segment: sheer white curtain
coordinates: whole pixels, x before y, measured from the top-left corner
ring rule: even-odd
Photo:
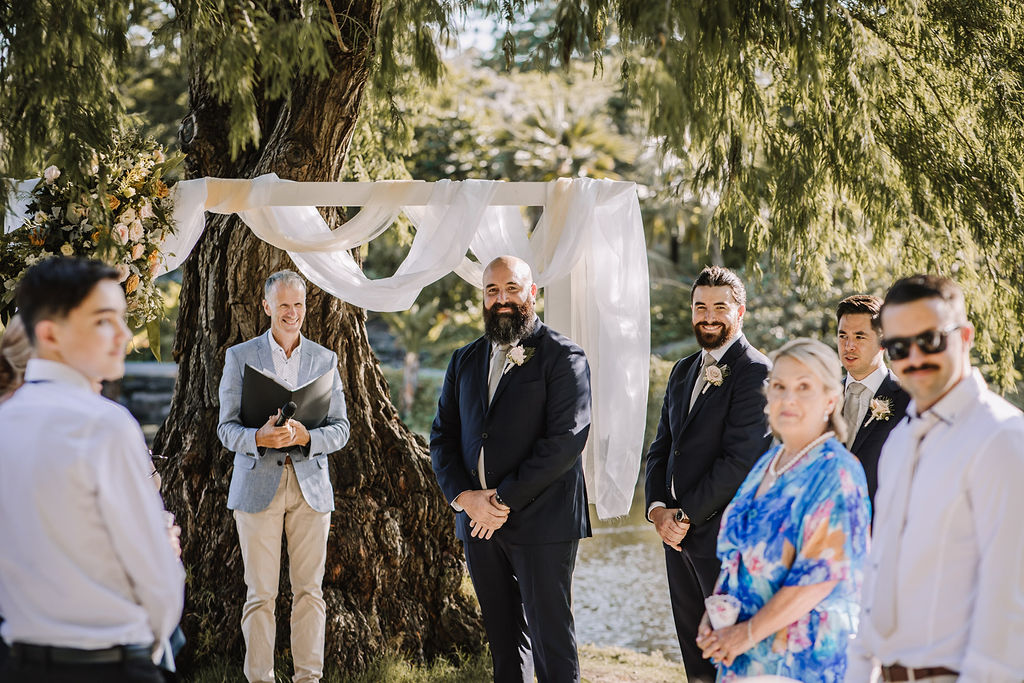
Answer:
[[[602,519],[628,514],[639,467],[646,414],[649,356],[649,283],[643,230],[635,184],[587,179],[561,179],[548,184],[543,214],[531,235],[517,206],[490,206],[498,183],[491,181],[436,182],[425,206],[402,206],[409,182],[377,182],[360,213],[331,232],[316,207],[271,205],[271,194],[300,189],[301,185],[270,174],[251,180],[201,179],[178,182],[174,189],[176,234],[164,241],[165,271],[174,269],[187,257],[204,230],[205,212],[237,214],[258,237],[288,252],[297,268],[314,284],[338,298],[369,310],[396,311],[408,309],[425,286],[453,271],[480,288],[483,264],[504,253],[521,257],[532,266],[537,284],[543,287],[546,323],[571,337],[585,349],[592,370],[593,420],[584,460],[589,496]],[[403,212],[417,229],[408,255],[392,276],[374,280],[366,277],[348,252],[380,235]]]

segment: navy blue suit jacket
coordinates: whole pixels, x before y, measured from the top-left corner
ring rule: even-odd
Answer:
[[[701,351],[677,362],[668,381],[657,434],[648,451],[646,473],[646,507],[659,500],[671,508],[680,508],[691,518],[691,527],[682,543],[683,548],[698,556],[714,557],[721,515],[754,464],[767,449],[771,441],[765,411],[766,399],[764,388],[771,362],[741,335],[725,353],[718,365],[728,367],[728,373],[720,386],[708,385],[707,391],[698,396],[691,411],[689,407],[691,394],[701,366]],[[671,493],[674,482],[675,497]]]
[[[892,429],[905,418],[910,398],[906,391],[902,389],[891,369],[872,398],[888,400],[892,406],[892,416],[885,420],[871,420],[871,411],[868,410],[850,449],[861,463],[864,469],[873,511],[875,494],[878,484],[878,463],[882,447]]]
[[[488,378],[492,345],[482,337],[455,352],[448,367],[431,433],[430,448],[433,469],[446,500],[451,502],[463,491],[481,489],[477,468],[481,445],[485,450],[487,488],[496,488],[501,499],[512,509],[507,522],[495,533],[509,543],[523,544],[568,541],[590,536],[591,530],[581,457],[587,439],[591,418],[590,371],[581,347],[538,321],[532,334],[520,341],[523,348],[534,350],[532,357],[520,366],[512,366],[500,379],[492,401],[488,404]],[[467,513],[457,514],[457,536],[464,541],[473,541]]]

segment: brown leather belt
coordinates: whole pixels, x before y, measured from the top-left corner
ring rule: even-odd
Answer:
[[[928,667],[912,669],[897,664],[890,666],[882,666],[882,679],[887,682],[895,683],[913,681],[943,676],[959,676],[958,672],[945,667]]]

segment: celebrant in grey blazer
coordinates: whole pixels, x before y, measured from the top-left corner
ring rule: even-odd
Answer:
[[[301,336],[300,330],[304,319],[306,287],[300,275],[286,269],[273,274],[265,281],[263,307],[272,324],[268,333],[227,349],[219,392],[220,408],[218,435],[224,446],[234,452],[234,464],[228,497],[228,508],[233,510],[240,541],[247,592],[241,623],[246,650],[244,672],[249,683],[274,683],[275,606],[280,572],[280,539],[283,529],[287,542],[292,591],[291,646],[295,669],[294,683],[312,683],[322,678],[326,613],[321,586],[325,568],[327,539],[334,503],[327,456],[345,446],[350,435],[337,354]],[[293,418],[276,427],[279,414],[270,415],[260,428],[244,426],[241,415],[243,381],[246,364],[273,376],[282,384],[297,388],[333,370],[334,378],[328,415],[323,424],[309,430]]]

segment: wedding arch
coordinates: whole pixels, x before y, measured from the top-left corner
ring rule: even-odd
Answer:
[[[533,269],[537,284],[544,289],[544,321],[574,339],[586,351],[592,371],[593,417],[584,463],[589,496],[602,520],[629,512],[640,461],[646,416],[650,343],[649,283],[644,235],[635,183],[584,178],[560,179],[546,183],[517,183],[477,180],[456,181],[290,182],[269,174],[252,179],[203,178],[178,182],[173,189],[176,232],[164,242],[165,272],[178,267],[188,256],[204,231],[206,213],[237,214],[259,239],[287,252],[298,270],[321,289],[353,305],[376,311],[401,311],[410,308],[423,288],[453,271],[474,286],[481,287],[483,265],[499,255],[510,254],[524,259]],[[367,278],[348,251],[371,241],[389,228],[401,213],[417,228],[409,253],[393,275],[379,279]],[[358,214],[332,232],[317,209],[321,206],[362,206]],[[540,206],[544,211],[530,231],[520,209],[524,206]],[[15,198],[4,229],[16,227],[19,205]]]

